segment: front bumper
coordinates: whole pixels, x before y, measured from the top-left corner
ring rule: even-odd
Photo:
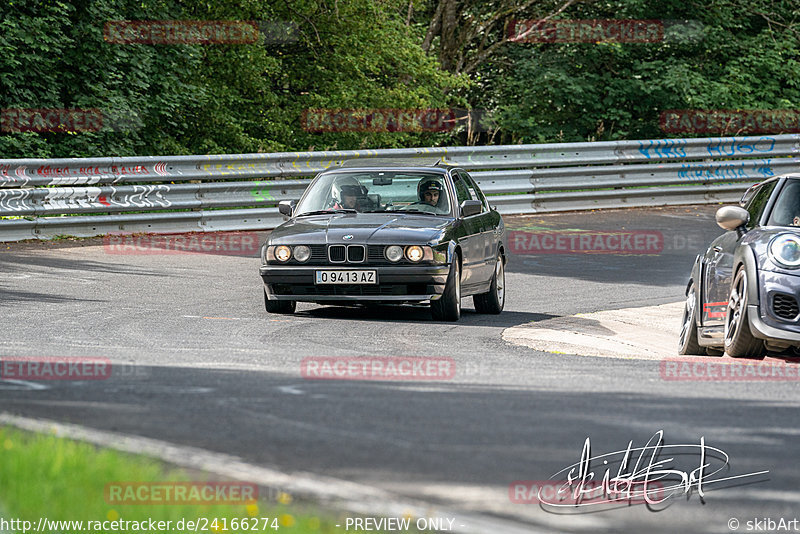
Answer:
[[[800,315],[790,319],[777,316],[773,308],[773,299],[775,295],[794,296],[795,300],[800,300],[800,276],[770,271],[759,270],[759,304],[748,304],[748,315],[751,331],[755,337],[767,340],[784,341],[792,343],[800,343]]]
[[[373,266],[363,265],[356,267],[307,266],[289,265],[284,266],[262,265],[260,271],[268,300],[286,300],[312,302],[331,301],[375,301],[418,302],[439,299],[444,291],[450,268],[450,264],[422,265]],[[378,284],[315,285],[315,274],[317,270],[332,270],[330,269],[353,270],[375,270],[377,275]]]

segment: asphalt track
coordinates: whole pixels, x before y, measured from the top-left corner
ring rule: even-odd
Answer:
[[[503,341],[502,333],[510,327],[583,313],[679,302],[694,255],[720,231],[713,222],[713,206],[506,217],[508,227],[541,233],[571,230],[661,232],[663,247],[657,254],[514,254],[507,265],[507,310],[499,316],[477,315],[466,298],[460,323],[434,322],[427,308],[405,306],[358,309],[301,304],[293,317],[264,313],[257,258],[206,254],[110,255],[100,240],[7,244],[0,251],[1,357],[108,357],[120,372],[105,380],[26,382],[0,381],[0,412],[72,423],[223,453],[286,473],[301,471],[377,487],[393,495],[428,502],[467,514],[503,518],[543,532],[729,532],[728,521],[737,517],[742,531],[754,518],[794,519],[800,500],[797,380],[714,381],[664,380],[657,360],[592,357],[542,352]],[[660,429],[667,445],[699,445],[701,439],[730,455],[726,469],[712,478],[765,471],[770,474],[729,483],[707,484],[703,505],[697,493],[674,495],[668,506],[618,505],[608,511],[586,506],[557,514],[536,504],[516,504],[510,498],[508,485],[517,480],[544,480],[578,461],[587,436],[594,456],[643,445]],[[313,357],[393,357],[451,358],[457,372],[446,380],[406,381],[306,380],[301,374],[301,361]],[[700,463],[696,449],[677,449],[672,467],[689,472]],[[591,467],[601,477],[604,468],[598,459]]]

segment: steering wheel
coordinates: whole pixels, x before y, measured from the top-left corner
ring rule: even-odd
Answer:
[[[415,202],[408,205],[399,210],[400,211],[416,210],[421,211],[433,213],[437,213],[437,208],[426,203],[420,202]]]

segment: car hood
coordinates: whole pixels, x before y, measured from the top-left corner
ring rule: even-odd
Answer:
[[[317,244],[340,243],[381,244],[400,243],[426,243],[438,241],[442,232],[454,220],[450,218],[422,215],[390,213],[341,213],[343,214],[305,216],[291,219],[273,230],[269,239],[269,244]],[[351,239],[343,239],[348,235],[353,235]]]

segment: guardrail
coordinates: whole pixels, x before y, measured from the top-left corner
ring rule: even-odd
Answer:
[[[800,134],[787,135],[476,147],[455,147],[228,155],[67,159],[34,159],[0,160],[0,217],[16,217],[0,220],[0,242],[63,235],[88,236],[110,233],[173,232],[270,229],[284,221],[275,206],[279,200],[299,198],[314,174],[350,159],[377,157],[412,161],[437,158],[469,170],[491,201],[503,214],[735,201],[746,187],[770,176],[800,170]]]

